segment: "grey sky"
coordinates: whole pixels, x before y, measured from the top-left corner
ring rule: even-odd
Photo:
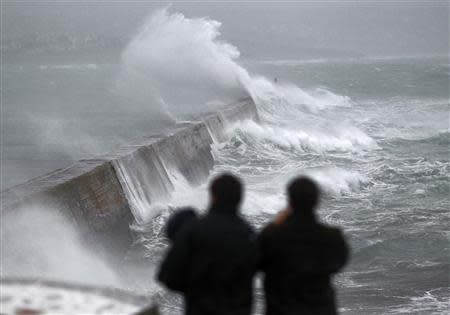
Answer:
[[[290,58],[319,55],[341,56],[342,52],[358,53],[370,56],[413,55],[424,54],[448,54],[449,46],[449,1],[317,1],[279,2],[182,2],[172,1],[171,11],[179,11],[190,17],[208,16],[222,22],[223,38],[239,47],[243,55],[254,58]],[[122,1],[118,2],[79,1],[60,2],[21,2],[9,1],[3,3],[2,18],[3,22],[2,33],[4,39],[13,40],[36,34],[43,35],[47,34],[67,33],[76,34],[80,36],[101,34],[107,37],[119,37],[125,39],[133,35],[135,29],[153,9],[164,6],[164,2]]]

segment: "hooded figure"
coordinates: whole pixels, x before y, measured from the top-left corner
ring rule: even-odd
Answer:
[[[184,207],[186,208],[181,208],[171,215],[168,220],[165,229],[165,233],[167,238],[172,242],[173,242],[177,233],[190,222],[198,218],[196,211],[190,207]]]
[[[239,215],[238,210],[242,195],[242,187],[240,182],[234,175],[224,174],[214,179],[209,189],[211,202],[208,213],[200,219],[191,221],[175,235],[173,243],[161,265],[157,277],[166,287],[183,295],[185,303],[185,314],[250,315],[252,302],[252,279],[256,269],[257,260],[255,235],[252,229]]]
[[[316,218],[315,212],[319,199],[320,192],[318,186],[311,180],[305,177],[301,177],[292,181],[288,187],[289,208],[279,215],[275,221],[267,226],[261,233],[259,237],[259,244],[261,255],[261,270],[265,273],[264,284],[266,303],[266,315],[332,315],[337,314],[334,291],[331,281],[332,275],[339,271],[346,263],[348,258],[348,248],[341,232],[338,228],[331,227],[319,222]]]

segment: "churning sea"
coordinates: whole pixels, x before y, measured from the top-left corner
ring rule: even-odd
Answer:
[[[446,58],[387,58],[345,61],[318,60],[307,62],[288,60],[268,62],[249,62],[248,67],[277,79],[273,90],[265,91],[257,101],[262,123],[246,122],[237,125],[230,131],[231,141],[216,148],[216,164],[214,172],[231,171],[242,176],[246,186],[246,196],[242,211],[246,218],[257,228],[264,226],[285,206],[284,188],[288,181],[296,175],[305,174],[314,178],[322,187],[324,195],[319,211],[322,221],[342,227],[351,246],[352,254],[350,264],[335,278],[341,314],[443,314],[448,311],[449,281],[449,142],[449,64]],[[173,205],[194,205],[205,209],[207,197],[204,187],[193,189],[182,185],[171,201]],[[153,227],[151,233],[144,238],[149,257],[162,252]],[[164,223],[164,219],[157,217],[152,224]]]
[[[341,314],[446,314],[449,310],[450,217],[449,202],[449,131],[449,57],[418,57],[299,60],[242,60],[237,66],[232,57],[226,60],[239,74],[243,83],[256,102],[262,122],[245,121],[229,129],[229,141],[214,147],[215,165],[212,176],[223,171],[231,171],[242,177],[246,190],[241,213],[258,229],[268,223],[286,204],[284,190],[288,181],[298,174],[310,175],[320,184],[324,193],[319,212],[322,221],[342,227],[351,247],[351,262],[335,279]],[[102,60],[79,60],[76,64],[53,59],[49,62],[8,63],[5,69],[5,135],[4,185],[10,186],[92,154],[105,152],[136,136],[157,131],[174,124],[171,117],[165,119],[156,118],[142,105],[137,106],[127,98],[110,91],[104,82],[115,76],[117,66],[106,58]],[[180,177],[177,189],[168,203],[171,208],[159,205],[161,212],[142,228],[138,253],[146,266],[156,266],[163,254],[166,244],[160,229],[174,206],[192,205],[204,210],[207,206],[206,183],[199,187],[191,187]],[[129,287],[139,287],[142,292],[151,293],[169,314],[179,312],[180,300],[153,285],[153,275],[149,271],[144,281],[128,277]],[[249,76],[247,72],[260,73],[261,77]],[[259,288],[256,298],[261,301],[261,293]]]

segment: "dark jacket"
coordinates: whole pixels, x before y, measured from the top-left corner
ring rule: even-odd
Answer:
[[[256,256],[256,237],[249,225],[237,215],[235,209],[213,207],[205,217],[190,222],[177,233],[173,243],[161,265],[158,275],[158,280],[172,290],[182,293],[185,299],[186,314],[248,315],[251,311],[252,299],[252,279],[257,267]]]
[[[259,237],[259,246],[261,253],[261,269],[265,274],[264,285],[266,300],[266,315],[273,315],[336,314],[335,296],[330,277],[344,266],[348,257],[348,248],[340,229],[330,227],[320,223],[312,216],[302,216],[295,214],[290,216],[282,224],[271,224],[262,231]]]

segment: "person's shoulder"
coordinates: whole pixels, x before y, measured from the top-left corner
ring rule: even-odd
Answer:
[[[175,239],[183,238],[187,238],[194,234],[197,229],[198,229],[198,225],[200,220],[199,218],[195,218],[184,224],[177,233],[175,237]]]
[[[210,225],[210,222],[208,222],[208,217],[207,215],[203,215],[201,216],[189,223],[188,230],[189,228],[190,233],[196,233],[194,232],[199,231],[203,230]]]
[[[252,225],[245,217],[241,216],[237,216],[237,219],[240,225],[249,230],[254,231],[254,229]]]
[[[330,237],[339,238],[343,238],[344,236],[343,230],[340,227],[321,222],[319,225],[323,233],[327,234]]]
[[[243,217],[239,215],[238,215],[236,216],[235,216],[229,221],[227,223],[231,229],[232,229],[238,234],[236,235],[241,235],[246,237],[249,236],[254,239],[256,233],[254,228],[250,222]]]
[[[281,231],[280,226],[280,224],[277,224],[273,222],[271,222],[264,227],[259,234],[261,239],[265,238],[269,238],[274,237]]]
[[[220,233],[224,229],[245,229],[250,228],[250,225],[245,221],[237,217],[230,216],[217,214],[213,213],[208,213],[203,216],[197,220],[196,224],[191,228],[195,231],[201,231],[209,233],[216,233],[214,232]]]

